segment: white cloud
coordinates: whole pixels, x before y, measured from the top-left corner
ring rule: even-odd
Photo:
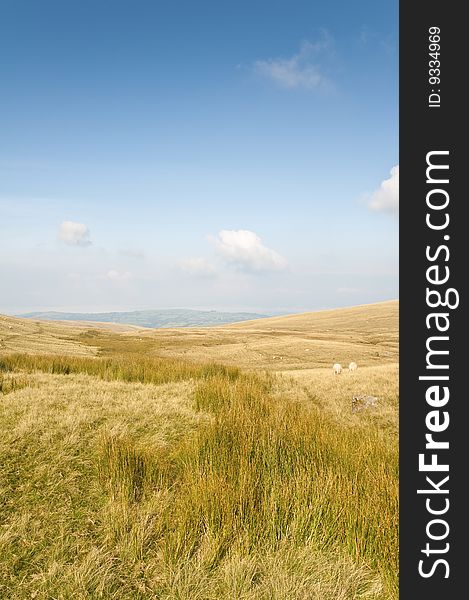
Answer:
[[[212,277],[216,275],[216,269],[210,262],[203,258],[193,257],[182,261],[180,265],[182,270],[192,275],[202,277]]]
[[[59,234],[58,236],[61,241],[68,245],[77,246],[87,246],[91,244],[91,240],[89,238],[90,233],[88,228],[85,224],[71,221],[63,221],[59,228]]]
[[[254,63],[254,71],[263,76],[270,79],[282,87],[291,89],[295,88],[316,89],[327,89],[331,87],[331,82],[324,75],[321,68],[318,63],[321,56],[331,53],[332,45],[332,39],[327,33],[323,33],[322,39],[314,43],[307,41],[303,42],[298,53],[288,58],[280,58],[264,60],[259,60]]]
[[[128,271],[122,272],[115,270],[111,269],[113,270],[109,270],[106,274],[106,279],[110,280],[111,281],[127,281],[132,278],[132,274]]]
[[[214,242],[219,255],[228,263],[242,270],[259,272],[264,271],[277,271],[286,268],[287,264],[286,259],[273,250],[263,245],[260,238],[253,232],[248,230],[221,230]]]
[[[386,212],[397,216],[399,213],[399,165],[392,167],[390,173],[390,177],[382,182],[379,188],[368,197],[368,205],[371,210],[379,212]]]

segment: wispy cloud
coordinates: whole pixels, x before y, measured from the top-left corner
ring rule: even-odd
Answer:
[[[287,260],[274,250],[266,247],[256,233],[248,230],[221,230],[213,241],[219,255],[224,261],[240,270],[251,272],[276,271],[285,269],[287,265]]]
[[[58,238],[67,245],[76,246],[88,246],[91,244],[89,228],[85,224],[71,221],[65,221],[60,224]]]
[[[376,37],[376,34],[372,33],[366,25],[363,25],[360,30],[358,38],[359,43],[363,46],[367,45],[372,38]]]
[[[399,214],[399,165],[396,165],[391,169],[389,178],[382,181],[379,188],[370,195],[367,198],[368,207],[372,210],[378,212],[384,212],[392,214],[396,216]]]
[[[130,272],[126,271],[124,272],[113,269],[110,269],[106,274],[105,278],[110,281],[117,282],[127,281],[131,279],[132,279],[132,274]]]
[[[208,260],[198,257],[192,257],[194,258],[189,258],[181,262],[180,266],[183,271],[191,275],[199,277],[214,277],[216,274],[216,270],[215,266],[211,264]]]
[[[386,54],[390,55],[395,53],[397,48],[397,42],[395,36],[391,34],[382,34],[369,29],[367,25],[363,25],[360,30],[358,36],[358,44],[363,48],[367,47],[368,51],[376,51],[380,52],[384,51]]]
[[[331,55],[333,47],[333,39],[327,32],[323,32],[322,36],[317,42],[304,41],[301,45],[299,52],[290,57],[282,57],[256,61],[253,66],[254,71],[260,75],[273,81],[280,86],[288,89],[301,88],[311,90],[326,90],[332,87],[331,81],[324,75],[322,64],[323,59]]]

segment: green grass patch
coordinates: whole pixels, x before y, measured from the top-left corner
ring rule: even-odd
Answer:
[[[195,364],[176,359],[172,359],[153,357],[145,358],[137,355],[131,356],[95,357],[83,357],[48,355],[33,355],[17,353],[0,357],[0,372],[25,371],[31,373],[37,371],[53,374],[68,375],[74,373],[81,373],[95,376],[108,381],[119,380],[129,382],[136,382],[148,384],[158,384],[195,379],[206,379],[217,375],[228,378],[231,382],[240,375],[239,369],[216,364]]]

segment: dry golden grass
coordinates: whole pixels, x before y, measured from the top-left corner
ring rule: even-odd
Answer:
[[[281,387],[281,392],[285,395],[293,394],[300,398],[305,397],[307,402],[312,402],[333,417],[336,421],[345,425],[353,426],[366,420],[373,423],[397,435],[399,402],[398,389],[399,367],[398,362],[377,366],[361,367],[356,371],[350,374],[346,369],[340,376],[333,376],[330,368],[307,369],[292,371],[282,371],[282,375],[286,380]],[[376,406],[362,412],[352,412],[352,397],[362,395],[370,395],[378,398]]]
[[[167,330],[144,330],[138,336],[148,344],[153,343],[153,351],[161,356],[177,357],[197,361],[212,360],[226,364],[251,369],[283,370],[328,367],[337,362],[347,366],[352,360],[363,366],[386,364],[398,361],[398,301],[393,301],[350,308],[263,319],[215,328]]]
[[[158,385],[102,381],[86,375],[63,376],[38,373],[28,376],[35,387],[26,387],[3,398],[1,404],[2,433],[0,451],[2,457],[1,484],[3,503],[0,542],[0,597],[25,599],[36,593],[38,598],[85,598],[88,592],[95,594],[103,586],[106,598],[113,597],[107,586],[112,581],[111,589],[117,588],[120,571],[125,569],[124,556],[112,552],[105,543],[110,529],[118,527],[118,521],[104,519],[109,507],[98,483],[99,445],[104,436],[132,437],[138,440],[138,447],[157,449],[173,444],[183,435],[188,435],[203,416],[196,414],[186,402],[192,386],[187,382]],[[114,569],[117,557],[123,562],[120,569]],[[133,598],[129,591],[121,597]],[[102,581],[103,572],[108,574]]]
[[[29,346],[30,355],[15,355],[0,348],[0,374],[4,391],[0,393],[2,525],[0,532],[0,597],[12,600],[70,598],[205,600],[228,598],[244,600],[395,600],[397,596],[397,523],[398,513],[396,304],[390,303],[370,309],[370,324],[355,317],[366,315],[366,308],[316,316],[292,316],[292,331],[281,319],[274,330],[249,333],[258,323],[203,330],[210,346],[201,346],[198,331],[118,333],[98,328],[45,324],[43,330],[25,328],[23,342],[19,328],[8,344]],[[262,341],[272,350],[286,340],[292,356],[281,368],[271,359],[267,375],[262,372],[267,364],[247,363]],[[222,364],[233,365],[237,349],[223,349],[232,335],[234,346],[249,345],[240,362],[251,371],[214,365],[204,348],[218,348]],[[376,407],[356,414],[350,410],[354,394],[371,394],[380,398]],[[332,359],[359,363],[358,372],[332,376]],[[194,337],[199,338],[188,361],[182,361]],[[308,339],[315,356],[299,351]],[[338,330],[320,332],[328,324]]]
[[[34,354],[48,353],[83,356],[91,356],[97,353],[97,347],[85,344],[77,338],[82,328],[74,326],[66,327],[60,324],[22,319],[0,315],[0,355],[15,352],[26,352]]]
[[[335,361],[346,365],[353,360],[361,366],[377,365],[398,362],[398,301],[391,301],[371,305],[264,319],[219,327],[153,330],[110,324],[75,322],[42,322],[0,317],[0,354],[10,352],[24,352],[84,355],[97,353],[97,349],[109,354],[132,352],[191,360],[195,362],[210,361],[249,369],[274,370],[307,369],[331,366]]]

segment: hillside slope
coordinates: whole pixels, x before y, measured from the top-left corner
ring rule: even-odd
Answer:
[[[214,360],[228,364],[251,368],[283,370],[315,368],[332,365],[333,361],[347,364],[352,360],[362,365],[375,365],[393,363],[398,361],[398,301],[386,302],[355,307],[269,318],[213,328],[202,329],[146,331],[141,334],[146,341],[153,340],[160,354],[170,356],[181,356],[193,360]]]
[[[116,352],[144,352],[148,355],[166,356],[199,362],[213,361],[248,368],[283,371],[329,367],[334,362],[347,363],[353,360],[361,366],[396,363],[398,359],[398,300],[376,304],[263,319],[215,327],[172,329],[153,329],[109,323],[33,321],[11,317],[0,317],[0,353],[19,351],[37,353],[76,354],[90,354]]]

